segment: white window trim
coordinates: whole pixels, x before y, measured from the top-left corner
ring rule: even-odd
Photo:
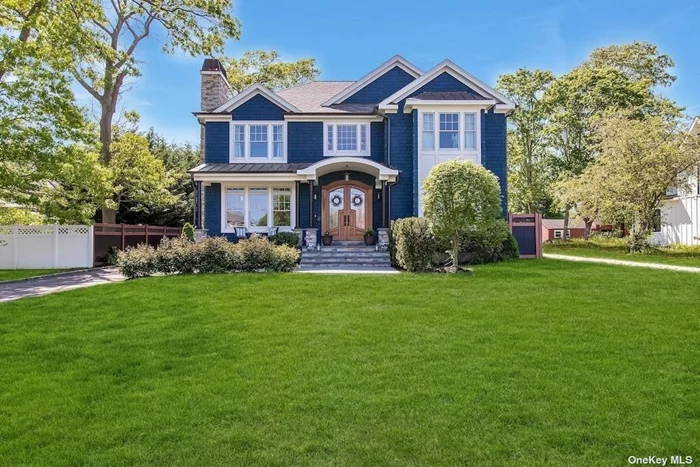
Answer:
[[[231,120],[229,131],[229,163],[248,163],[252,162],[265,163],[269,162],[274,163],[286,163],[287,159],[287,122],[282,120],[276,121],[253,121]],[[268,158],[250,157],[251,152],[250,147],[251,143],[250,136],[250,126],[257,126],[266,125],[268,129],[267,131],[268,139],[267,143],[268,147]],[[273,126],[282,126],[283,149],[281,158],[273,158]],[[245,140],[244,149],[244,157],[235,157],[235,126],[238,125],[244,126],[244,136]]]
[[[476,157],[477,164],[482,164],[481,137],[481,109],[464,107],[462,108],[451,108],[438,108],[422,109],[418,111],[418,149],[420,154],[433,155],[447,155]],[[459,117],[458,136],[459,143],[457,148],[439,148],[440,130],[439,113],[457,113]],[[426,113],[434,113],[433,124],[434,149],[430,150],[423,149],[423,115]],[[475,113],[476,149],[471,149],[465,148],[465,113]]]
[[[323,139],[324,157],[344,157],[348,156],[367,157],[371,157],[371,124],[370,120],[364,120],[360,121],[356,120],[335,120],[329,121],[327,120],[323,122]],[[338,135],[337,126],[353,125],[357,126],[356,136],[357,140],[357,151],[340,151],[328,149],[328,125],[333,125],[333,148],[337,148],[337,137]],[[366,146],[365,151],[361,150],[361,125],[366,125]]]
[[[266,184],[227,183],[221,185],[221,233],[235,233],[235,227],[228,227],[226,221],[226,189],[231,188],[244,189],[244,225],[250,232],[261,233],[266,233],[271,226],[256,227],[250,228],[249,211],[250,211],[249,202],[249,189],[260,188],[268,189],[268,224],[273,220],[273,194],[275,189],[290,189],[290,226],[276,226],[282,231],[291,231],[296,227],[295,223],[296,219],[296,200],[295,185],[282,183]]]

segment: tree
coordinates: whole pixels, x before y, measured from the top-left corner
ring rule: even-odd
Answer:
[[[508,179],[510,208],[512,211],[533,213],[540,210],[548,197],[549,185],[551,174],[548,164],[547,127],[550,110],[548,101],[543,99],[544,94],[555,78],[551,71],[519,69],[516,73],[499,76],[497,88],[516,103],[516,108],[509,118],[508,147]]]
[[[595,205],[602,219],[612,222],[623,222],[632,227],[633,238],[647,238],[653,227],[656,213],[664,199],[669,188],[676,187],[687,189],[689,175],[693,173],[700,164],[700,136],[688,134],[687,129],[680,127],[678,121],[671,121],[661,116],[648,116],[642,119],[630,118],[629,113],[617,113],[600,120],[596,126],[596,133],[600,140],[600,154],[594,163],[582,173],[576,184],[589,187],[578,195],[590,205]]]
[[[500,186],[496,176],[483,167],[466,161],[453,160],[438,164],[432,168],[423,185],[424,190],[423,201],[425,217],[429,220],[436,234],[451,240],[451,253],[452,264],[455,269],[459,264],[460,236],[464,233],[485,228],[495,222],[501,214],[500,197]]]
[[[177,197],[168,192],[171,180],[164,168],[163,161],[153,156],[150,151],[148,141],[144,136],[131,132],[117,133],[113,143],[113,149],[108,167],[111,182],[114,187],[115,201],[118,210],[121,203],[128,203],[133,209],[146,211],[172,205],[177,201]]]
[[[150,153],[157,159],[161,161],[170,181],[167,191],[173,196],[173,202],[165,205],[147,206],[141,206],[132,201],[125,201],[120,204],[118,218],[119,222],[179,226],[191,220],[194,202],[194,189],[190,175],[186,172],[200,162],[200,151],[189,144],[177,144],[168,142],[152,128],[145,135]]]
[[[662,86],[666,87],[671,85],[676,79],[668,70],[674,66],[674,62],[668,55],[660,54],[656,46],[649,43],[636,41],[630,44],[616,45],[594,49],[588,61],[592,67],[597,68],[611,67],[620,70],[633,82],[646,81],[650,87]]]
[[[85,7],[83,2],[48,0],[14,0],[0,4],[0,114],[0,199],[35,209],[44,199],[44,190],[50,183],[57,187],[70,182],[77,188],[87,179],[62,179],[63,175],[82,170],[90,163],[90,148],[94,142],[82,109],[76,105],[67,72],[73,58],[64,46],[67,41],[74,40],[80,30],[72,19],[83,14]]]
[[[239,38],[240,22],[228,14],[232,7],[232,0],[113,0],[107,3],[94,3],[92,14],[86,18],[78,18],[81,22],[81,40],[71,44],[71,50],[80,60],[72,69],[72,74],[76,80],[97,102],[100,108],[99,127],[99,138],[101,145],[101,159],[104,166],[109,166],[112,160],[113,122],[120,94],[124,92],[126,80],[140,75],[136,54],[139,45],[153,34],[158,26],[167,33],[162,49],[169,54],[179,49],[192,56],[222,53],[226,38]],[[102,212],[103,222],[116,222],[116,211],[105,208]]]
[[[222,62],[227,72],[228,81],[234,91],[239,92],[251,85],[258,83],[274,90],[278,90],[312,81],[318,77],[320,71],[315,68],[315,59],[308,58],[299,60],[295,62],[282,62],[277,51],[257,51],[246,51],[241,58],[223,58]]]

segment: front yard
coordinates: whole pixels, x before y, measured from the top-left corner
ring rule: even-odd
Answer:
[[[543,243],[543,253],[557,254],[593,258],[600,258],[649,263],[655,263],[694,267],[700,267],[700,248],[679,246],[654,248],[650,253],[638,254],[629,254],[624,244],[624,239],[613,239],[618,241],[609,240],[603,241],[593,239],[588,242],[576,239],[565,242]]]
[[[24,279],[39,276],[61,272],[68,271],[68,269],[21,269],[17,270],[0,270],[0,282]]]
[[[479,266],[473,276],[428,275],[348,276],[289,274],[248,274],[158,277],[74,291],[0,305],[0,464],[186,465],[396,465],[419,464],[444,465],[625,465],[629,455],[700,455],[700,305],[700,278],[691,274],[543,260]]]

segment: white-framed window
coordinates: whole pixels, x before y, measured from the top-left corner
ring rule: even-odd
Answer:
[[[274,161],[278,162],[286,160],[286,124],[279,122],[250,122],[232,121],[231,132],[231,151],[230,162],[239,162],[247,160],[253,160],[257,162]]]
[[[561,239],[563,236],[563,230],[555,230],[554,233],[554,238],[557,239]]]
[[[464,150],[476,150],[476,113],[471,113],[464,113]]]
[[[266,232],[269,227],[293,228],[294,210],[293,189],[288,186],[257,186],[224,186],[222,192],[222,232],[234,232],[235,227],[245,227],[254,232]]]
[[[420,112],[419,119],[419,144],[422,153],[464,153],[478,159],[480,139],[479,134],[480,128],[479,111],[457,112],[450,111],[446,112],[429,110]]]
[[[370,124],[367,122],[356,123],[358,122],[325,122],[324,127],[325,156],[370,156],[370,148]]]
[[[423,118],[422,149],[431,151],[435,149],[435,132],[434,117],[435,117],[433,113],[422,113]]]
[[[439,149],[459,149],[459,113],[439,113]]]
[[[291,189],[287,188],[274,188],[272,198],[273,226],[291,226]]]

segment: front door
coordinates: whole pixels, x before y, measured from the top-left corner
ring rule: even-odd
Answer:
[[[370,186],[354,181],[338,181],[323,187],[322,192],[322,198],[323,234],[327,231],[337,240],[362,240],[365,232],[370,229],[372,224],[371,217],[372,190]]]

